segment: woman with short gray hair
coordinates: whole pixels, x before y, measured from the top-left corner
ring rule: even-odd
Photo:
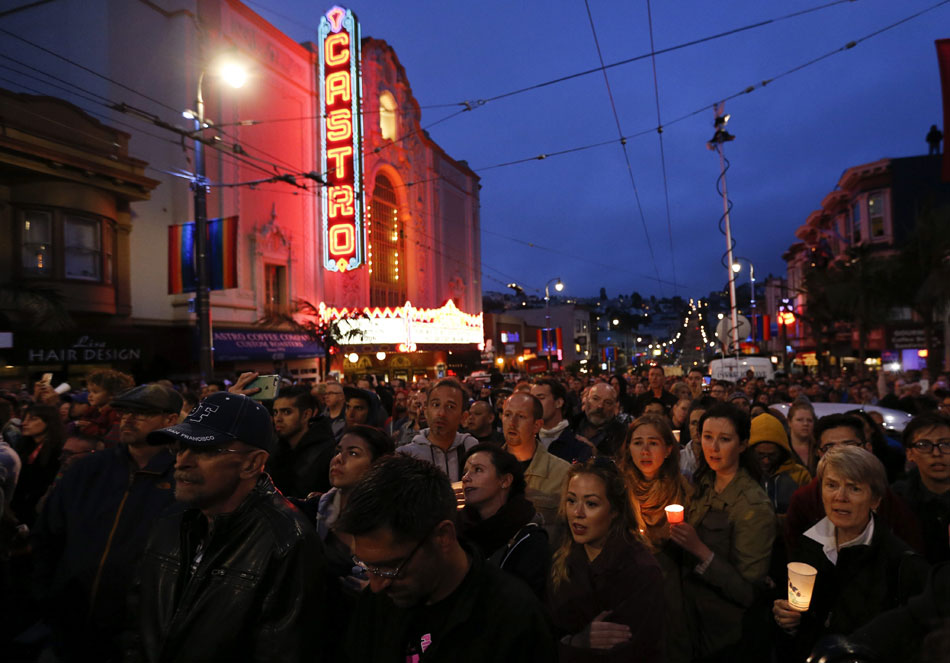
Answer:
[[[776,649],[790,656],[786,660],[804,660],[819,638],[828,633],[850,633],[882,612],[898,606],[922,590],[928,569],[927,563],[886,527],[877,523],[874,514],[887,490],[886,474],[883,466],[873,454],[860,447],[837,445],[824,454],[818,465],[817,475],[826,516],[803,534],[798,550],[791,555],[790,560],[809,564],[818,571],[810,605],[806,612],[797,611],[783,598],[773,603],[774,620],[792,642]]]

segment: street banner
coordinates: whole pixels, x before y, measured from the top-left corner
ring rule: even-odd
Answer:
[[[936,46],[941,80],[944,116],[943,127],[944,132],[948,131],[950,127],[950,39],[940,39],[935,42]],[[942,180],[946,182],[950,182],[950,156],[946,147],[947,144],[945,135],[943,147],[942,174]]]
[[[207,237],[209,285],[211,290],[221,290],[237,287],[237,238],[238,216],[209,219]],[[177,294],[195,291],[197,286],[197,251],[195,241],[195,222],[182,224],[170,225],[168,229],[168,294]]]

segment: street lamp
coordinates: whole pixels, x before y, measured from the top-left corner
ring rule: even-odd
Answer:
[[[545,318],[546,322],[544,339],[545,343],[545,351],[547,362],[547,367],[550,372],[551,369],[551,359],[550,340],[549,336],[550,332],[550,298],[549,287],[553,282],[555,285],[555,290],[559,292],[563,291],[564,285],[559,276],[549,280],[545,285],[545,303],[546,313]]]
[[[725,128],[730,118],[724,111],[724,103],[720,103],[715,106],[714,136],[707,144],[707,148],[717,152],[719,156],[721,173],[718,181],[722,184],[720,191],[723,203],[722,227],[725,235],[727,250],[726,256],[728,268],[728,280],[730,300],[730,310],[731,324],[730,337],[731,343],[729,351],[738,355],[739,349],[738,326],[738,315],[736,306],[735,287],[735,276],[730,216],[731,203],[729,203],[725,176],[726,172],[725,159],[722,145],[735,139]]]
[[[740,260],[746,261],[749,266],[751,288],[750,293],[750,305],[752,320],[752,338],[754,343],[757,338],[756,305],[755,294],[755,285],[754,266],[750,259],[740,256],[735,256],[732,266],[733,272],[737,274],[741,271]]]
[[[213,379],[213,347],[209,289],[210,285],[207,255],[207,197],[208,181],[205,173],[204,146],[201,134],[204,129],[211,126],[204,117],[204,104],[202,86],[206,72],[202,70],[198,78],[196,94],[196,107],[194,112],[186,111],[182,114],[187,118],[194,120],[195,174],[192,183],[194,195],[195,225],[195,242],[197,269],[197,280],[195,296],[195,309],[198,326],[199,344],[199,366],[201,378],[206,384]],[[233,88],[241,88],[247,80],[247,71],[232,59],[220,63],[216,72],[221,79]]]

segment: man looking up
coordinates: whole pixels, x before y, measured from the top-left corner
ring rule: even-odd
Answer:
[[[44,608],[45,618],[54,632],[54,650],[65,660],[113,660],[122,653],[115,640],[126,623],[126,592],[138,567],[152,522],[175,501],[172,488],[174,458],[165,447],[147,444],[149,433],[177,422],[182,403],[181,395],[161,385],[140,385],[115,397],[110,405],[118,420],[119,445],[79,458],[52,487],[32,534],[35,554],[35,584]]]
[[[794,492],[791,498],[786,516],[785,526],[786,542],[790,549],[794,550],[801,535],[825,516],[819,481],[816,476],[812,481]],[[832,414],[820,418],[815,428],[815,435],[818,440],[818,453],[820,458],[836,445],[860,446],[871,453],[871,444],[866,438],[862,420],[854,416],[845,414]],[[917,518],[904,501],[888,488],[876,513],[882,523],[891,529],[895,534],[916,551],[922,551],[924,546]]]
[[[448,479],[431,464],[398,454],[378,461],[354,488],[336,528],[353,536],[354,560],[369,576],[369,590],[360,595],[346,640],[347,661],[450,661],[454,663],[481,663],[488,661],[539,663],[556,660],[556,649],[539,605],[528,587],[460,545],[455,533],[456,500]]]
[[[425,418],[429,427],[423,430],[414,437],[411,443],[397,448],[396,453],[407,455],[430,462],[443,471],[453,483],[460,481],[463,473],[465,452],[479,442],[467,433],[460,433],[459,428],[462,419],[464,402],[467,397],[460,383],[452,378],[442,378],[428,390],[425,408]]]
[[[262,405],[238,393],[217,392],[202,401],[182,423],[149,434],[151,444],[171,444],[175,452],[175,498],[186,506],[185,510],[158,520],[151,533],[141,568],[139,631],[142,657],[147,661],[321,661],[330,641],[323,548],[311,523],[282,497],[263,470],[274,441],[271,416]]]
[[[537,512],[543,516],[551,540],[555,540],[553,528],[557,521],[556,517],[563,483],[570,466],[567,462],[549,453],[536,437],[543,424],[543,407],[537,397],[521,392],[516,392],[506,400],[502,418],[505,443],[503,448],[515,456],[523,465],[527,487],[525,495],[533,504]]]
[[[328,417],[316,414],[316,404],[309,387],[302,385],[282,389],[273,404],[273,420],[278,439],[275,451],[268,460],[266,468],[277,489],[287,496],[305,497],[311,492],[325,492],[330,489],[329,476],[330,459],[335,455],[336,442]]]
[[[543,413],[543,424],[539,434],[540,443],[552,454],[570,463],[586,461],[593,453],[593,448],[577,439],[563,415],[567,394],[565,387],[558,380],[547,378],[538,378],[531,387],[531,394],[541,402]]]
[[[574,428],[576,436],[587,442],[596,449],[598,454],[612,457],[622,445],[625,433],[625,426],[617,420],[618,406],[618,398],[615,389],[609,384],[601,382],[590,387],[582,404],[583,415]]]
[[[950,560],[950,546],[947,534],[950,521],[950,418],[937,412],[919,414],[909,422],[903,431],[902,440],[906,450],[906,459],[916,465],[906,478],[893,484],[893,490],[904,499],[920,521],[924,542],[924,554],[932,564]]]

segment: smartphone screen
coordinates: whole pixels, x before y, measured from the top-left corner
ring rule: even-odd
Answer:
[[[704,376],[703,379],[703,384],[708,387],[711,383],[711,377],[709,376]]]

